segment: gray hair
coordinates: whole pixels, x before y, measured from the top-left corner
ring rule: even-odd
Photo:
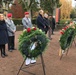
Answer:
[[[45,12],[44,17],[48,17],[48,14],[46,13]]]

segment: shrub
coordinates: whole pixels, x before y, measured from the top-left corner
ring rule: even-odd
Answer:
[[[22,19],[14,19],[13,17],[13,20],[16,26],[17,25],[22,25]]]
[[[33,18],[32,20],[32,24],[36,24],[34,25],[38,24],[36,22],[36,18]]]
[[[60,25],[65,25],[70,23],[71,19],[61,19],[59,22]]]
[[[70,23],[71,19],[61,19],[57,25],[57,28],[60,29],[61,29]]]
[[[13,20],[16,26],[17,25],[22,25],[22,19],[20,18],[21,19],[17,19],[13,18]],[[32,24],[36,25],[36,18],[33,18],[32,20]]]

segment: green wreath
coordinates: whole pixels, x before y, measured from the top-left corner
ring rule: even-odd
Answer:
[[[60,45],[62,50],[66,50],[66,48],[68,48],[70,46],[74,39],[75,35],[75,29],[71,27],[69,28],[68,28],[60,38],[59,43],[60,41]]]
[[[19,40],[19,50],[25,58],[26,57],[32,58],[32,57],[36,58],[37,57],[45,50],[49,40],[47,38],[45,34],[44,35],[44,31],[43,33],[40,29],[32,28],[33,29],[28,28],[28,29],[23,31],[22,35],[20,35]],[[32,48],[33,48],[33,49],[32,50]]]

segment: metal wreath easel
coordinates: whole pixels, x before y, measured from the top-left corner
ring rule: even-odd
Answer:
[[[19,71],[18,71],[17,75],[19,75],[20,71],[22,70],[24,72],[28,73],[32,75],[37,75],[33,73],[25,70],[26,69],[32,67],[36,65],[42,64],[43,71],[44,75],[46,75],[45,68],[45,66],[43,56],[41,52],[40,56],[41,60],[41,63],[38,63],[34,64],[24,67],[23,66],[25,62],[26,58],[24,60],[21,66],[20,67]]]
[[[60,59],[61,60],[63,56],[65,53],[67,55],[70,47],[73,45],[71,44],[72,45],[68,47],[67,50],[65,50],[64,54],[62,52],[62,56],[61,54]],[[76,48],[76,43],[74,39],[73,40],[73,41],[75,45]]]

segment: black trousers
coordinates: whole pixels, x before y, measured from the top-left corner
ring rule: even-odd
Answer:
[[[54,31],[54,30],[53,28],[52,31],[52,35]]]
[[[48,33],[48,37],[51,38],[52,30],[53,29],[49,28]]]
[[[1,56],[3,55],[1,54],[5,55],[5,44],[1,45],[0,44]]]
[[[8,39],[8,50],[13,50],[14,48],[14,42],[15,36],[9,36]]]

